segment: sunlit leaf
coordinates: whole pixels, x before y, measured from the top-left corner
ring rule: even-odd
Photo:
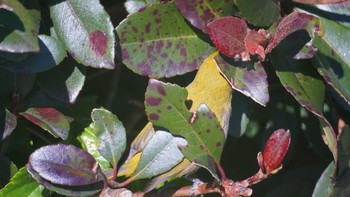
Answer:
[[[170,170],[176,165],[183,160],[183,155],[179,149],[178,146],[186,144],[186,142],[182,139],[173,137],[170,133],[163,131],[158,130],[152,137],[147,144],[142,152],[140,160],[134,173],[132,176],[133,179],[140,179],[152,177],[161,174]]]
[[[63,140],[67,139],[69,132],[70,128],[70,124],[66,116],[65,116],[60,112],[53,108],[30,108],[25,111],[26,112],[21,112],[20,114],[30,121],[39,126],[43,129],[51,133],[54,137],[58,138],[59,137],[63,139]]]
[[[207,32],[207,24],[213,20],[224,16],[233,15],[233,9],[234,5],[233,0],[204,0],[206,1],[200,0],[175,0],[176,5],[179,10],[184,17],[195,27],[202,30],[203,32]]]
[[[118,196],[123,197],[131,197],[133,196],[133,192],[125,188],[113,189],[109,187],[108,187],[104,189],[99,196],[100,197],[113,197],[111,196],[120,197]]]
[[[38,184],[35,180],[31,178],[30,173],[29,175],[27,171],[24,167],[20,169],[6,186],[0,190],[0,195],[1,197],[12,196],[21,196],[36,197],[40,197],[44,196],[42,193],[43,189],[44,191],[44,186]]]
[[[273,0],[263,0],[265,1],[257,0],[234,0],[235,4],[235,5],[240,12],[240,15],[250,23],[256,26],[268,26],[277,20],[280,15],[279,13],[280,11],[279,5]]]
[[[94,128],[93,124],[90,124],[90,126],[85,128],[84,130],[78,138],[78,139],[81,143],[83,148],[92,155],[99,164],[102,170],[107,170],[109,167],[110,169],[110,164],[108,160],[107,160],[99,153],[98,148],[99,143],[98,139],[94,133]]]
[[[127,12],[130,13],[134,13],[138,11],[142,8],[143,8],[149,4],[157,2],[160,2],[160,0],[127,0],[124,4]]]
[[[187,158],[203,166],[207,167],[212,174],[215,174],[215,168],[213,169],[213,163],[215,162],[219,163],[225,139],[221,126],[215,115],[206,105],[202,104],[195,112],[191,112],[186,108],[185,101],[188,95],[187,90],[176,85],[163,83],[157,80],[151,79],[148,86],[145,99],[146,113],[149,119],[153,124],[167,128],[174,134],[183,136],[187,140],[188,144],[180,149]]]
[[[18,62],[8,62],[1,65],[4,68],[13,72],[21,74],[29,74],[42,72],[50,69],[60,64],[62,60],[66,57],[66,51],[64,46],[62,42],[52,37],[44,35],[39,35],[39,43],[40,51],[37,53],[28,53],[28,57],[24,61]]]
[[[42,73],[38,74],[38,79],[41,85],[48,94],[52,97],[66,103],[74,103],[76,100],[79,94],[82,89],[85,82],[86,68],[70,59],[67,59],[67,61],[63,61],[59,66]]]
[[[0,9],[0,24],[2,24],[0,27],[1,31],[0,38],[0,51],[15,52],[19,53],[28,52],[39,52],[39,45],[37,36],[38,32],[37,30],[37,26],[34,21],[30,12],[20,3],[16,0],[3,0]]]
[[[122,54],[118,54],[126,66],[138,74],[157,78],[164,77],[170,77],[186,73],[197,69],[202,63],[205,58],[211,54],[214,50],[207,42],[203,41],[204,35],[201,35],[194,31],[177,9],[174,2],[156,3],[149,6],[140,12],[130,14],[125,20],[120,23],[116,29],[120,41],[120,45]]]
[[[94,133],[98,139],[99,143],[98,150],[103,157],[109,161],[114,168],[116,168],[117,164],[123,153],[126,147],[126,134],[125,129],[123,125],[116,116],[109,111],[100,107],[99,109],[94,109],[91,114],[91,117],[94,123]]]
[[[27,170],[32,177],[34,179],[43,186],[47,189],[66,196],[90,196],[102,190],[103,186],[103,182],[101,181],[97,183],[90,184],[81,186],[68,186],[53,184],[50,182],[44,179],[33,169],[31,165],[27,164],[26,166]]]
[[[72,57],[80,63],[84,65],[99,68],[113,69],[115,66],[114,61],[115,49],[115,38],[113,26],[108,15],[98,0],[90,0],[86,1],[76,0],[67,1],[53,0],[50,6],[50,12],[56,34],[62,40]]]
[[[42,178],[54,184],[66,185],[71,186],[78,186],[91,184],[102,180],[102,176],[98,165],[96,161],[90,154],[83,150],[71,145],[59,144],[55,145],[50,145],[42,147],[38,149],[32,153],[29,159],[29,164],[35,172],[39,174]]]

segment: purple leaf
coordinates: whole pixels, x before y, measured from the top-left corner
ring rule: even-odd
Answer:
[[[195,27],[201,30],[206,33],[208,32],[207,25],[210,22],[221,17],[231,15],[233,14],[233,9],[234,5],[233,1],[221,0],[206,0],[204,3],[203,0],[175,0],[176,5],[179,10],[184,17]]]
[[[29,159],[29,164],[33,169],[37,173],[45,180],[55,184],[74,186],[78,186],[90,184],[95,183],[103,179],[99,166],[95,159],[87,152],[74,146],[70,145],[60,144],[55,145],[51,145],[42,147],[38,149],[32,153]]]
[[[265,70],[260,62],[255,63],[251,62],[244,62],[225,59],[220,56],[216,56],[215,59],[219,67],[220,71],[224,76],[230,84],[232,88],[238,91],[251,98],[256,102],[264,106],[265,106],[269,99],[268,87],[267,76]]]

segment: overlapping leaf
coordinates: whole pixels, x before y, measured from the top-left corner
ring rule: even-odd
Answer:
[[[74,103],[76,100],[85,82],[86,68],[79,64],[72,61],[68,60],[63,62],[57,67],[45,72],[39,74],[38,79],[41,85],[46,92],[52,97],[66,103]]]
[[[317,182],[313,192],[312,197],[327,197],[331,196],[333,188],[332,184],[332,180],[331,178],[333,174],[335,169],[334,162],[331,162],[321,175]]]
[[[231,60],[226,59],[221,56],[216,56],[215,59],[219,67],[221,72],[225,77],[232,87],[234,89],[242,93],[251,98],[256,102],[264,106],[265,106],[269,99],[268,87],[267,76],[262,64],[259,62],[253,63],[255,62],[246,62]]]
[[[19,170],[11,180],[10,183],[0,190],[0,195],[1,197],[12,196],[22,196],[35,197],[39,197],[43,196],[42,191],[44,190],[44,186],[38,184],[35,180],[31,178],[30,173],[29,175],[27,171],[24,167]]]
[[[0,121],[4,121],[4,126],[3,131],[0,131],[0,132],[2,135],[0,139],[4,139],[12,133],[12,132],[15,128],[17,124],[17,120],[16,116],[6,109],[5,110],[5,116],[4,120],[0,119],[2,120]],[[1,127],[0,129],[2,129]]]
[[[234,0],[235,4],[237,8],[240,12],[240,16],[244,18],[250,23],[256,26],[268,26],[278,19],[280,10],[279,5],[273,0],[263,0],[265,1],[257,0]]]
[[[136,168],[134,174],[130,177],[133,179],[140,179],[152,177],[161,174],[170,170],[176,165],[182,161],[184,157],[180,150],[178,148],[179,145],[183,145],[187,142],[181,138],[173,137],[170,133],[163,131],[159,130],[154,134],[145,147],[142,152],[140,160]]]
[[[207,28],[207,24],[212,21],[219,18],[224,16],[228,16],[233,14],[233,10],[234,4],[232,0],[179,0],[175,0],[176,5],[179,10],[184,17],[195,27],[202,30],[204,33],[208,32]]]
[[[294,2],[306,4],[328,4],[335,3],[339,3],[347,1],[348,0],[293,0]]]
[[[54,184],[73,186],[79,186],[91,184],[99,182],[103,179],[102,173],[95,159],[87,152],[74,146],[70,145],[60,144],[55,145],[51,145],[42,147],[38,149],[33,153],[31,155],[29,159],[28,164],[34,172],[38,173],[43,179]]]
[[[28,172],[32,177],[34,179],[41,185],[43,186],[47,189],[66,196],[90,196],[102,190],[103,186],[103,182],[101,181],[96,183],[80,186],[67,186],[54,184],[44,179],[33,169],[31,165],[27,164],[26,167]]]
[[[124,4],[126,9],[128,13],[134,13],[138,11],[142,8],[143,8],[149,4],[157,2],[160,2],[160,0],[127,0]]]
[[[113,69],[115,66],[114,62],[115,48],[115,36],[113,30],[114,29],[109,17],[100,3],[96,0],[80,1],[81,0],[63,1],[56,0],[51,1],[50,12],[55,30],[58,36],[64,43],[69,52],[78,62],[90,67]]]
[[[198,68],[206,57],[210,55],[215,50],[207,42],[203,41],[202,35],[197,34],[185,20],[180,13],[173,2],[169,2],[160,4],[156,3],[149,6],[140,12],[129,15],[124,21],[120,23],[116,29],[120,42],[121,52],[120,57],[125,65],[136,73],[142,75],[158,78],[163,77],[169,77],[189,72]]]
[[[33,123],[39,126],[43,129],[51,133],[54,137],[58,138],[59,137],[63,139],[64,140],[68,138],[68,136],[70,128],[70,124],[68,118],[62,114],[62,113],[57,110],[53,108],[30,108],[25,111],[26,112],[21,112],[20,114]]]
[[[3,0],[0,9],[0,22],[2,25],[0,37],[0,51],[15,52],[19,53],[28,52],[39,52],[39,47],[37,35],[38,33],[36,24],[32,17],[31,13],[20,3],[16,0]]]
[[[109,161],[115,170],[118,162],[122,155],[126,147],[126,136],[125,129],[123,125],[116,116],[107,110],[102,108],[98,109],[94,109],[91,114],[91,117],[94,123],[94,133],[98,139],[99,143],[98,150],[103,157]]]
[[[187,158],[209,169],[214,175],[216,170],[212,168],[214,162],[220,162],[221,153],[223,148],[224,140],[224,134],[220,125],[214,113],[204,104],[200,105],[196,111],[192,113],[186,108],[185,101],[188,95],[187,90],[176,85],[166,84],[157,80],[151,79],[148,86],[145,99],[146,113],[149,119],[153,124],[167,128],[174,134],[183,136],[187,140],[188,145],[180,148]]]
[[[3,67],[13,72],[21,74],[29,74],[42,72],[50,69],[60,64],[62,60],[66,57],[66,51],[64,46],[62,42],[52,37],[44,35],[39,35],[39,42],[40,52],[36,53],[28,53],[28,57],[24,60],[19,62],[8,62],[1,65]]]
[[[102,170],[106,170],[110,168],[110,164],[108,160],[107,160],[100,154],[98,150],[99,142],[95,134],[94,133],[94,128],[93,124],[90,124],[90,126],[85,128],[84,130],[78,138],[79,142],[80,141],[83,148],[92,155],[99,164]]]

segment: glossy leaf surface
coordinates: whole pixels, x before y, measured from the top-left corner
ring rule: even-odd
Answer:
[[[29,159],[29,164],[35,172],[36,172],[45,180],[55,184],[74,186],[86,185],[98,182],[102,179],[99,167],[96,161],[90,154],[83,150],[71,145],[58,144],[56,145],[51,145],[42,147],[38,149],[33,153],[31,155]]]
[[[99,142],[98,139],[94,133],[94,128],[93,124],[90,124],[90,126],[85,128],[84,130],[78,138],[79,142],[80,141],[83,148],[85,150],[91,154],[99,164],[102,170],[107,170],[109,167],[110,169],[110,164],[108,160],[107,160],[102,156],[98,150],[99,146]]]
[[[120,40],[120,45],[122,53],[120,57],[125,65],[136,73],[144,76],[148,76],[156,78],[165,77],[170,77],[183,74],[197,69],[202,63],[205,58],[211,54],[215,49],[202,39],[206,37],[196,33],[182,16],[172,1],[167,3],[153,4],[139,12],[129,15],[125,20],[120,23],[116,29]]]
[[[185,89],[173,84],[166,84],[157,80],[151,79],[146,92],[146,98],[145,102],[146,108],[146,113],[149,119],[153,124],[167,128],[174,134],[183,136],[187,140],[188,145],[180,148],[185,156],[192,161],[208,168],[214,175],[215,173],[212,168],[213,160],[219,163],[224,142],[224,134],[220,125],[214,113],[210,111],[206,105],[200,105],[196,111],[192,113],[186,108],[185,101],[188,94]]]
[[[113,69],[115,66],[114,62],[115,48],[115,36],[113,31],[114,29],[109,17],[100,3],[96,0],[81,1],[79,0],[63,1],[56,0],[51,1],[50,12],[56,34],[64,43],[69,52],[75,60],[84,65],[96,68],[102,68]]]
[[[174,137],[169,133],[164,131],[158,130],[152,137],[147,144],[142,152],[140,160],[134,173],[132,176],[134,179],[138,179],[149,178],[161,174],[170,170],[177,164],[183,160],[183,155],[179,149],[178,146],[186,144],[185,140],[178,138]]]
[[[70,128],[70,124],[66,116],[65,116],[60,112],[53,108],[30,108],[25,111],[26,112],[21,112],[20,114],[33,123],[39,126],[43,129],[51,133],[54,137],[58,138],[59,137],[63,139],[64,140],[68,138]]]
[[[33,169],[31,165],[27,164],[26,166],[27,170],[34,180],[35,179],[41,185],[45,186],[45,188],[56,193],[67,196],[90,196],[102,190],[103,186],[103,182],[101,181],[97,183],[87,185],[79,186],[68,186],[53,184],[50,182],[44,179]]]
[[[259,62],[253,63],[255,62],[244,62],[240,61],[230,60],[221,56],[217,56],[215,59],[217,63],[221,73],[225,76],[226,80],[230,83],[231,87],[236,90],[251,98],[256,102],[264,106],[265,106],[269,99],[267,75],[262,64]]]
[[[143,8],[149,4],[157,2],[160,2],[160,0],[127,0],[124,4],[126,9],[129,14],[134,13],[138,11],[142,8]]]
[[[19,53],[28,52],[39,52],[39,47],[37,35],[37,26],[34,21],[31,14],[19,1],[15,0],[3,0],[1,3],[3,4],[0,9],[0,23],[2,24],[1,28],[0,41],[0,51],[15,52]]]
[[[56,66],[59,65],[66,56],[66,51],[64,46],[62,42],[52,37],[44,35],[39,35],[39,43],[40,51],[37,53],[28,53],[28,57],[24,60],[20,62],[8,62],[1,65],[6,69],[19,74],[30,74],[42,72],[51,69]]]
[[[48,94],[53,98],[57,99],[66,103],[75,103],[76,100],[79,94],[82,89],[85,82],[86,74],[86,68],[81,65],[70,59],[67,59],[67,61],[63,61],[59,66],[42,73],[38,74],[38,79],[41,85]]]
[[[248,21],[248,23],[252,24],[256,26],[268,26],[278,19],[279,15],[280,9],[278,5],[275,1],[271,0],[263,0],[265,1],[257,0],[234,0],[237,8],[240,12],[240,15]]]
[[[175,0],[176,5],[179,10],[184,17],[195,27],[202,30],[204,33],[208,32],[207,28],[207,24],[212,21],[221,17],[231,15],[233,14],[233,8],[234,4],[232,0],[179,0]]]
[[[94,109],[91,114],[91,117],[94,123],[94,133],[98,139],[99,143],[99,147],[98,150],[102,156],[108,160],[114,168],[115,168],[126,147],[126,136],[125,129],[123,125],[116,116],[109,111],[100,107],[99,109]]]
[[[30,173],[29,175],[27,171],[24,167],[20,169],[6,186],[0,190],[0,195],[1,197],[12,196],[22,196],[35,197],[39,197],[43,196],[42,191],[44,190],[44,186],[41,185],[31,178]]]

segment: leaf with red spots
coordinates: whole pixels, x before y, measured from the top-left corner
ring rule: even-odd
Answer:
[[[31,14],[19,1],[15,0],[3,0],[0,6],[1,13],[1,17],[0,21],[1,25],[0,46],[0,51],[13,52],[19,53],[30,52],[39,52],[39,45],[37,35],[37,25],[34,20]]]
[[[164,77],[170,77],[183,74],[195,70],[201,65],[205,58],[211,54],[215,49],[202,39],[206,36],[196,33],[183,17],[176,7],[174,2],[168,2],[166,3],[156,3],[152,4],[140,12],[131,14],[122,22],[118,26],[116,30],[120,40],[121,54],[121,59],[126,66],[138,74],[157,78]]]
[[[174,135],[181,135],[187,140],[188,144],[185,146],[179,146],[186,158],[200,165],[206,167],[216,178],[216,170],[213,164],[215,162],[219,163],[225,140],[224,134],[221,125],[213,112],[204,104],[200,105],[194,112],[190,112],[187,108],[185,104],[188,94],[187,90],[176,85],[162,82],[151,78],[148,85],[145,96],[147,102],[147,98],[160,98],[161,100],[160,104],[155,105],[146,102],[146,113],[149,119],[154,125],[166,128]]]
[[[202,30],[204,33],[208,32],[207,28],[207,24],[212,21],[219,18],[224,16],[228,16],[233,14],[234,2],[230,0],[193,0],[175,0],[176,5],[179,10],[184,17],[195,27]]]
[[[311,62],[304,60],[297,60],[293,58],[300,50],[308,40],[307,32],[300,31],[302,32],[297,32],[289,36],[280,43],[271,53],[271,58],[273,66],[275,67],[276,73],[282,84],[289,93],[304,107],[319,117],[320,122],[324,132],[324,140],[333,154],[335,160],[337,157],[337,142],[335,133],[328,121],[325,118],[323,114],[323,109],[325,93],[325,85],[316,71],[310,66]]]
[[[124,4],[124,5],[126,9],[126,10],[129,14],[134,13],[138,11],[148,5],[156,2],[160,2],[162,0],[127,0]]]
[[[115,49],[115,40],[114,29],[109,17],[102,6],[97,0],[81,1],[76,0],[72,1],[63,1],[56,0],[51,1],[50,12],[56,34],[57,34],[58,38],[62,40],[69,52],[78,62],[84,65],[99,68],[113,69],[115,66],[114,61]]]
[[[116,116],[106,109],[101,108],[99,109],[94,109],[91,114],[91,117],[94,123],[94,133],[98,140],[98,151],[105,159],[109,161],[116,173],[117,164],[122,155],[125,150],[126,146],[126,136],[125,129],[123,125]]]
[[[221,72],[233,88],[234,89],[253,99],[256,102],[264,106],[265,106],[269,99],[267,75],[262,64],[259,62],[253,63],[255,62],[246,62],[238,61],[230,59],[230,60],[221,56],[216,56],[215,59],[219,68]]]
[[[52,183],[62,185],[77,186],[86,185],[98,182],[103,179],[102,173],[96,161],[90,154],[83,150],[71,145],[59,144],[42,147],[38,149],[30,155],[28,163],[36,173],[40,174],[40,177]]]
[[[43,129],[47,131],[57,138],[59,137],[63,139],[64,140],[66,140],[68,136],[70,128],[70,124],[66,116],[65,116],[60,112],[53,108],[30,108],[25,111],[26,112],[21,112],[20,115],[21,115],[33,123],[39,126]]]
[[[272,134],[266,143],[262,154],[263,160],[263,166],[260,166],[260,167],[264,173],[269,174],[273,173],[274,171],[280,167],[285,156],[288,150],[291,140],[291,138],[289,130],[286,130],[280,129],[276,131],[272,133]]]
[[[311,38],[311,41],[305,44],[305,47],[308,48],[313,47],[312,44],[313,39],[316,35],[321,36],[323,35],[324,31],[320,22],[319,19],[311,15],[304,13],[297,12],[293,12],[280,20],[275,23],[270,29],[271,37],[272,37],[268,45],[265,50],[266,54],[271,52],[280,42],[288,36],[299,30],[306,30]],[[315,49],[310,51],[315,54]],[[299,54],[294,55],[297,56]]]
[[[86,68],[75,61],[71,58],[67,58],[58,66],[45,72],[39,73],[38,75],[38,79],[45,92],[49,94],[52,97],[66,103],[75,103],[76,100],[85,82]]]
[[[255,26],[263,26],[263,27],[271,25],[274,22],[280,17],[280,10],[279,6],[276,1],[272,0],[234,0],[235,4],[235,5],[239,11],[238,15],[245,19],[251,24]]]

